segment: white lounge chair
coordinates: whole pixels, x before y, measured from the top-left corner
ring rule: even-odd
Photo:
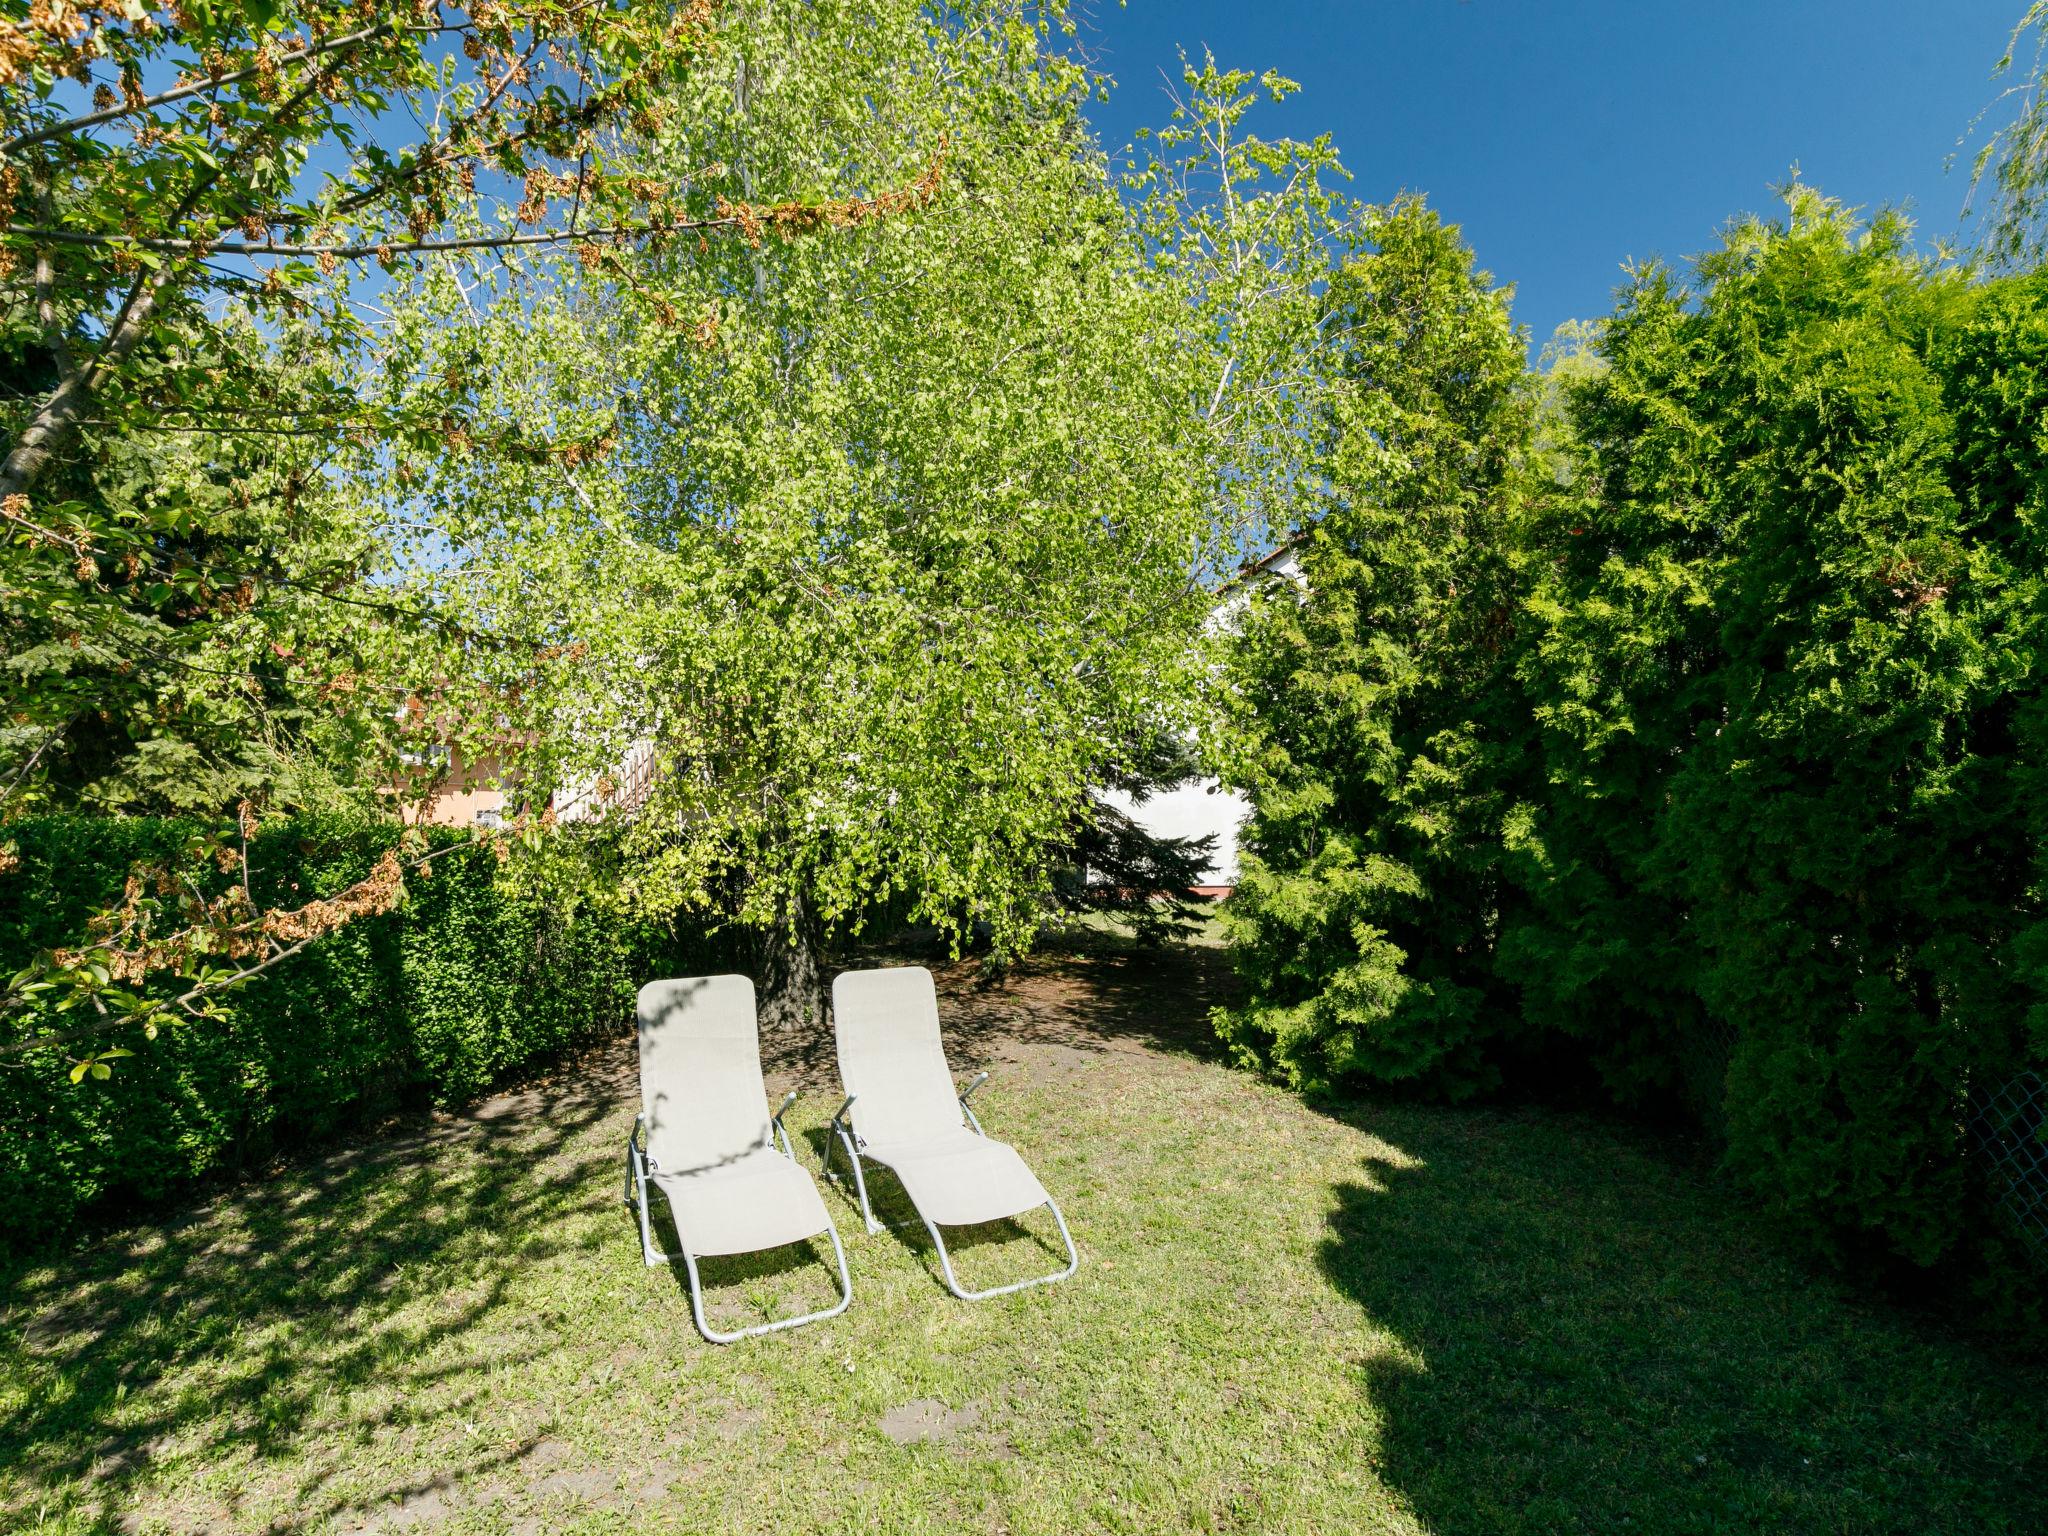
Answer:
[[[766,1111],[766,1088],[761,1072],[753,985],[742,975],[652,981],[638,993],[638,1042],[642,1111],[628,1139],[626,1201],[637,1205],[644,1260],[650,1267],[671,1259],[651,1241],[647,1187],[656,1185],[668,1199],[688,1274],[691,1304],[699,1330],[712,1342],[723,1343],[837,1316],[851,1303],[851,1285],[843,1246],[811,1175],[796,1162],[782,1116],[797,1095],[790,1093],[772,1117]],[[700,1257],[753,1252],[803,1241],[822,1232],[829,1235],[837,1262],[841,1299],[830,1309],[721,1334],[706,1320],[697,1265]]]
[[[948,1289],[963,1300],[981,1299],[1072,1276],[1079,1257],[1057,1205],[1011,1146],[987,1137],[967,1101],[989,1074],[981,1073],[957,1096],[941,1041],[935,990],[930,973],[919,966],[842,973],[833,986],[836,1046],[845,1100],[829,1127],[823,1161],[828,1178],[835,1143],[849,1164],[869,1232],[882,1231],[870,1208],[862,1167],[863,1157],[894,1170],[936,1246]],[[981,1223],[1020,1215],[1042,1205],[1050,1209],[1070,1259],[1064,1270],[981,1291],[966,1291],[957,1280],[940,1228]]]

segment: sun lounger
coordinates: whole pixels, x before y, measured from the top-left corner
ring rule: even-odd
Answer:
[[[795,1093],[770,1117],[760,1065],[753,986],[741,975],[651,981],[638,995],[638,1039],[642,1113],[628,1139],[626,1200],[637,1205],[644,1260],[649,1266],[669,1261],[651,1237],[648,1194],[650,1184],[666,1196],[681,1246],[696,1324],[707,1339],[720,1343],[818,1321],[845,1311],[852,1291],[843,1247],[811,1175],[797,1163],[782,1117]],[[823,1232],[829,1236],[838,1267],[841,1300],[829,1309],[721,1334],[706,1321],[697,1264],[702,1257],[752,1252],[799,1242]]]
[[[835,1145],[849,1165],[869,1232],[882,1230],[871,1213],[862,1166],[863,1159],[888,1167],[897,1175],[936,1246],[948,1289],[963,1299],[980,1299],[1071,1276],[1079,1258],[1057,1205],[1011,1146],[986,1136],[967,1101],[987,1073],[957,1095],[941,1041],[935,991],[929,971],[917,966],[843,973],[833,987],[837,1055],[846,1100],[828,1130],[824,1161],[828,1176]],[[982,1291],[968,1291],[958,1282],[940,1227],[982,1223],[1017,1216],[1042,1205],[1050,1209],[1070,1259],[1063,1270]]]

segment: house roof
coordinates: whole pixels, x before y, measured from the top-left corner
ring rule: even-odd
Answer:
[[[1245,562],[1213,590],[1216,597],[1222,597],[1254,576],[1264,571],[1303,543],[1311,530],[1306,526],[1297,530],[1264,554]]]

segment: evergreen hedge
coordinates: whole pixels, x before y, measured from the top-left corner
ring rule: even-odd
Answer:
[[[1339,499],[1303,545],[1304,586],[1256,602],[1233,657],[1236,777],[1256,802],[1232,925],[1248,995],[1218,1021],[1242,1054],[1313,1088],[1351,1077],[1473,1092],[1581,1055],[1625,1105],[1693,1105],[1724,1140],[1727,1168],[1792,1234],[1845,1262],[1966,1272],[2009,1318],[2038,1308],[2018,1235],[2001,1225],[1971,1138],[1981,1102],[2048,1054],[2048,274],[1984,281],[1914,254],[1897,218],[1864,224],[1801,188],[1786,222],[1737,224],[1687,283],[1651,268],[1625,289],[1592,350],[1530,386],[1519,415],[1502,375],[1513,338],[1500,297],[1433,223],[1388,228],[1380,251],[1332,291],[1345,326],[1386,343],[1362,354],[1330,463]]]
[[[109,1081],[71,1084],[62,1055],[36,1050],[13,1058],[0,1073],[0,1242],[15,1247],[48,1240],[73,1225],[88,1206],[157,1200],[216,1170],[250,1166],[275,1152],[404,1104],[459,1105],[514,1068],[630,1020],[635,989],[649,976],[685,966],[677,941],[661,927],[625,922],[568,885],[503,884],[496,858],[482,846],[446,855],[408,878],[408,896],[394,913],[349,924],[230,995],[231,1017],[172,1030],[119,1063]],[[92,911],[115,903],[129,870],[139,862],[167,859],[194,829],[170,820],[47,818],[9,824],[20,863],[0,878],[0,963],[18,969],[40,951],[77,942]],[[331,894],[364,875],[395,838],[397,828],[298,821],[265,826],[250,846],[257,898],[284,906]],[[464,841],[462,833],[435,831],[438,842]]]

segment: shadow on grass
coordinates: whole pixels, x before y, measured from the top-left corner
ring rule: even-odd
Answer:
[[[1572,1116],[1391,1105],[1340,1109],[1336,1115],[1408,1154],[1368,1159],[1358,1181],[1338,1185],[1321,1263],[1337,1286],[1406,1348],[1359,1362],[1360,1384],[1384,1424],[1380,1474],[1439,1536],[1527,1532],[2040,1532],[2048,1529],[2048,1371],[2002,1363],[1924,1320],[1850,1293],[1778,1254],[1721,1191],[1620,1127]]]
[[[524,1460],[534,1444],[492,1451],[450,1435],[450,1398],[490,1375],[546,1358],[573,1317],[527,1317],[507,1302],[512,1274],[572,1252],[615,1248],[621,1266],[638,1263],[636,1218],[623,1201],[623,1113],[637,1094],[631,1037],[621,1035],[564,1064],[553,1081],[494,1099],[474,1113],[406,1123],[153,1221],[91,1234],[76,1246],[0,1262],[0,1412],[1,1528],[34,1518],[38,1505],[71,1512],[70,1529],[120,1531],[143,1502],[177,1528],[206,1529],[256,1518],[193,1493],[190,1509],[164,1511],[162,1464],[303,1463],[285,1490],[296,1509],[276,1530],[389,1518],[424,1519],[443,1495]],[[979,986],[974,963],[938,964],[950,1048],[964,1071],[1013,1044],[1091,1054],[1141,1045],[1202,1050],[1203,985],[1179,963],[1104,940],[1015,966],[999,989]],[[836,1295],[829,1244],[705,1261],[706,1307],[719,1327],[772,1315],[788,1293]],[[349,1499],[332,1487],[355,1445],[408,1430],[430,1442],[438,1474]],[[1005,1221],[948,1233],[955,1250],[1064,1254],[1030,1226]],[[940,1286],[935,1250],[890,1174],[876,1179],[888,1218]],[[829,1033],[791,1046],[786,1061],[835,1082]],[[685,1274],[674,1264],[679,1327],[689,1331]],[[673,1225],[656,1202],[657,1243],[674,1249]],[[594,1142],[585,1132],[617,1119],[621,1137]],[[840,1208],[833,1212],[849,1241],[858,1227]]]
[[[607,1151],[571,1147],[590,1125],[619,1112],[614,1083],[588,1082],[546,1095],[512,1095],[468,1117],[445,1117],[215,1199],[171,1221],[105,1235],[79,1250],[10,1262],[0,1273],[7,1325],[0,1333],[0,1368],[18,1385],[0,1422],[0,1464],[54,1507],[73,1505],[91,1530],[118,1530],[153,1457],[273,1460],[305,1454],[313,1434],[357,1441],[384,1427],[433,1426],[447,1405],[427,1398],[545,1353],[545,1331],[506,1335],[495,1317],[516,1269],[621,1237],[577,1221],[596,1189],[620,1187]],[[312,1471],[299,1488],[294,1528],[430,1492],[431,1486],[386,1489],[370,1501],[335,1500],[321,1492],[332,1471]],[[529,1452],[454,1448],[434,1486],[480,1475]],[[362,1391],[381,1406],[335,1420],[334,1405]],[[206,1512],[194,1509],[185,1523],[205,1529]],[[449,1340],[468,1353],[448,1360]]]
[[[1335,1186],[1319,1256],[1326,1276],[1389,1340],[1357,1360],[1319,1352],[1316,1368],[1351,1372],[1377,1438],[1371,1469],[1436,1536],[1582,1532],[2036,1533],[2048,1530],[2048,1369],[2002,1362],[1918,1316],[1836,1285],[1782,1255],[1745,1207],[1644,1134],[1588,1116],[1394,1103],[1343,1106],[1334,1117],[1384,1143]],[[221,1467],[256,1460],[297,1506],[291,1528],[382,1519],[417,1527],[495,1479],[537,1479],[558,1447],[463,1440],[460,1401],[482,1378],[575,1346],[576,1301],[533,1315],[507,1296],[519,1268],[599,1248],[621,1275],[639,1264],[634,1216],[621,1201],[623,1132],[635,1092],[630,1039],[578,1061],[559,1083],[401,1133],[218,1200],[183,1219],[102,1239],[92,1249],[1,1269],[0,1468],[31,1499],[0,1526],[32,1525],[36,1492],[77,1504],[90,1528],[113,1531],[153,1489],[151,1458],[168,1453]],[[998,1052],[1095,1062],[1129,1051],[1211,1054],[1203,1024],[1220,975],[1213,953],[1156,954],[1096,941],[1019,965],[998,989],[977,987],[971,965],[937,968],[952,1061],[963,1077]],[[721,1322],[833,1290],[829,1250],[817,1244],[706,1263],[707,1291]],[[969,1285],[990,1286],[1065,1257],[1032,1221],[948,1230]],[[929,1239],[893,1174],[871,1167],[875,1209],[930,1275],[932,1304],[949,1306]],[[404,1480],[345,1499],[338,1477],[369,1440],[414,1436]],[[260,1524],[259,1512],[193,1508],[180,1529]],[[826,1198],[851,1248],[860,1220],[848,1185]],[[828,1034],[810,1056],[834,1082]],[[680,1299],[675,1333],[698,1347]],[[821,1127],[800,1159],[816,1171]]]

